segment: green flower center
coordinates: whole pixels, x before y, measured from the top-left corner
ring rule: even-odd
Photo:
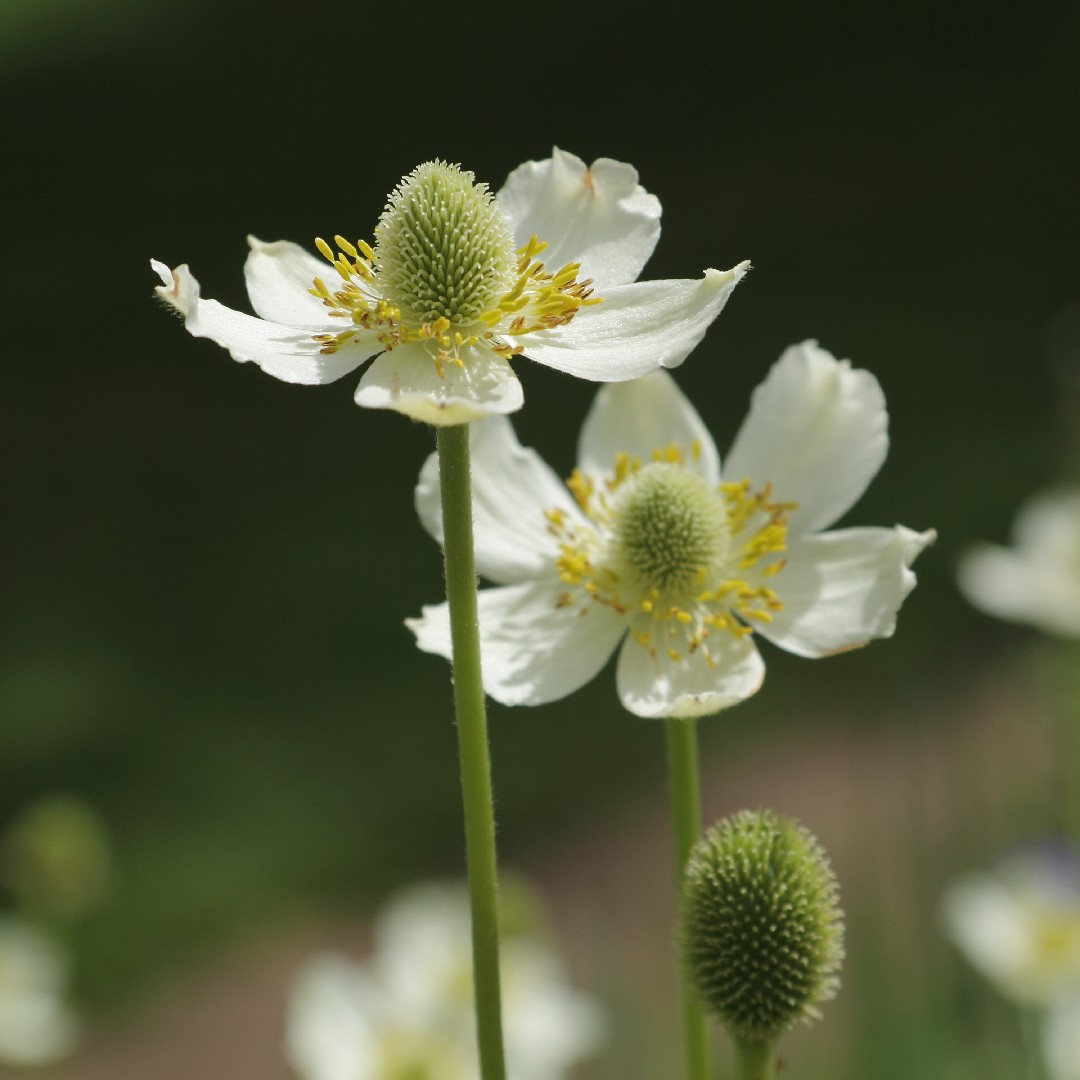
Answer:
[[[693,850],[687,865],[682,910],[682,946],[688,969],[705,1003],[741,1040],[772,1041],[798,1021],[818,1017],[817,1005],[835,996],[843,953],[843,918],[838,899],[838,887],[824,851],[813,835],[795,822],[768,811],[743,811],[713,826]]]
[[[486,185],[476,183],[474,174],[439,160],[421,165],[400,182],[391,195],[377,227],[374,264],[385,299],[400,311],[406,321],[419,325],[446,318],[452,326],[464,327],[479,322],[480,316],[494,307],[515,282],[515,269],[518,261],[510,228]]]
[[[614,562],[621,574],[644,589],[666,592],[687,590],[702,583],[711,568],[727,552],[729,532],[724,504],[699,476],[678,464],[654,463],[643,468],[626,487],[615,507]]]

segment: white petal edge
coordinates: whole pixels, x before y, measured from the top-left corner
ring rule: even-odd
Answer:
[[[581,309],[569,324],[523,336],[519,341],[530,360],[591,381],[614,382],[638,378],[662,367],[677,367],[702,339],[711,322],[719,315],[734,288],[750,267],[747,262],[726,271],[707,269],[702,279],[676,279],[632,283],[605,290],[603,303]]]
[[[1045,1004],[1046,988],[1031,974],[1039,971],[1040,961],[1035,944],[1037,937],[1036,928],[1022,901],[1008,888],[988,877],[972,876],[950,886],[943,899],[942,910],[948,935],[973,966],[996,985],[1008,997],[1030,1004]]]
[[[1030,553],[983,544],[975,546],[963,555],[958,567],[957,578],[961,592],[973,606],[997,618],[1029,624],[1047,632],[1068,637],[1080,636],[1080,577],[1070,576],[1066,568],[1033,558]]]
[[[652,460],[653,451],[675,444],[686,456],[686,466],[699,474],[713,487],[720,482],[720,460],[714,441],[697,412],[669,374],[661,370],[632,381],[606,385],[599,390],[583,426],[579,441],[578,464],[583,471],[597,478],[611,474],[618,453],[625,452],[646,463]]]
[[[478,573],[499,585],[536,579],[552,570],[560,550],[548,529],[544,511],[559,509],[572,521],[582,517],[566,486],[534,450],[520,446],[509,419],[494,415],[470,425],[475,549]],[[433,452],[423,466],[415,492],[415,506],[424,528],[437,540],[442,543],[442,515],[438,455]]]
[[[1080,987],[1074,987],[1068,992],[1063,994],[1052,1003],[1044,1016],[1042,1042],[1044,1059],[1049,1076],[1056,1080],[1080,1080]]]
[[[513,171],[496,197],[500,208],[510,221],[517,246],[525,245],[533,234],[549,245],[540,257],[552,273],[573,261],[583,264],[579,279],[592,278],[604,289],[636,280],[653,251],[660,233],[661,203],[638,183],[638,173],[631,165],[606,158],[597,159],[590,167],[574,155],[554,148],[551,159],[526,162]]]
[[[624,619],[601,605],[593,604],[582,616],[577,605],[559,607],[557,602],[566,587],[556,581],[511,585],[479,590],[478,601],[484,690],[503,705],[537,705],[561,699],[590,681],[602,668],[627,628]],[[420,618],[406,620],[406,625],[414,632],[419,649],[449,658],[451,649],[448,610],[445,604],[424,607]]]
[[[338,280],[336,272],[328,263],[289,241],[265,242],[248,235],[249,252],[244,267],[246,286],[254,311],[262,318],[273,322],[324,329],[331,320],[322,301],[309,292],[316,276],[333,283]]]
[[[617,688],[622,703],[629,712],[645,718],[692,717],[711,715],[749,698],[762,686],[765,672],[764,664],[751,636],[738,637],[728,634],[720,634],[709,640],[710,650],[715,662],[715,667],[709,665],[701,653],[690,654],[677,661],[660,648],[654,656],[633,637],[628,637],[621,648],[617,668]]]
[[[476,420],[488,415],[515,412],[523,403],[523,389],[508,361],[486,347],[461,348],[462,365],[446,363],[441,377],[425,341],[401,346],[379,356],[363,375],[355,395],[356,403],[364,407],[396,410],[416,420],[439,426],[452,426]]]
[[[910,567],[917,555],[937,538],[933,530],[919,533],[899,525],[893,528],[868,527],[839,530],[801,539],[789,548],[787,565],[770,583],[785,606],[770,623],[757,625],[756,630],[775,644],[798,656],[818,658],[857,648],[872,640],[893,635],[898,609],[917,581]]]
[[[310,957],[290,990],[285,1031],[286,1058],[303,1080],[341,1080],[368,1075],[375,1069],[378,1051],[376,1031],[379,1021],[381,991],[360,966],[341,956],[328,952]]]
[[[724,461],[724,479],[736,482],[748,476],[755,489],[770,482],[777,500],[798,502],[798,509],[791,517],[789,535],[810,534],[833,523],[858,500],[884,461],[888,447],[888,421],[883,392],[872,373],[851,369],[848,361],[839,361],[811,340],[788,348],[753,393],[750,411]]]
[[[183,316],[186,329],[195,337],[208,338],[227,350],[236,361],[254,363],[268,374],[285,382],[314,385],[332,382],[346,375],[383,348],[374,333],[362,332],[355,341],[330,354],[321,354],[319,344],[312,340],[311,327],[298,327],[270,322],[226,307],[215,301],[201,298],[199,285],[186,264],[173,268],[151,259],[151,265],[164,283],[156,288],[157,295]]]

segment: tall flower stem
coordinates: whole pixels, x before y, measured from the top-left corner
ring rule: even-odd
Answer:
[[[471,907],[474,984],[481,1080],[506,1080],[501,1014],[497,880],[494,815],[484,692],[482,682],[473,533],[469,428],[468,424],[439,428],[437,435],[444,537],[445,575],[451,627],[453,680],[463,798],[467,864]]]
[[[775,1080],[777,1073],[776,1047],[770,1042],[748,1042],[736,1039],[735,1046],[739,1080]]]
[[[701,819],[696,722],[694,718],[675,718],[665,721],[668,776],[672,815],[677,884],[680,896],[687,859],[691,849],[701,835]],[[683,976],[681,983],[684,1041],[688,1080],[709,1080],[709,1035],[706,1017],[687,979]]]

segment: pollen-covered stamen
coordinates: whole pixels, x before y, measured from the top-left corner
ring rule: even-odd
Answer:
[[[357,330],[377,330],[388,348],[400,342],[400,312],[378,294],[372,262],[374,251],[365,241],[359,240],[354,244],[338,234],[334,239],[338,247],[337,252],[321,237],[315,238],[316,247],[338,275],[333,290],[322,277],[314,278],[309,294],[321,300],[331,317],[349,320],[350,328],[336,333],[313,334],[313,339],[321,345],[320,352],[333,353],[351,340]]]
[[[677,662],[696,654],[712,667],[717,661],[709,641],[718,631],[744,637],[784,608],[782,599],[768,581],[784,568],[788,519],[797,504],[774,501],[769,484],[754,492],[748,479],[713,489],[687,463],[701,457],[697,444],[687,452],[674,445],[656,449],[649,465],[623,452],[617,455],[612,472],[602,483],[577,469],[567,483],[586,520],[558,509],[547,513],[548,529],[560,544],[555,569],[569,590],[558,599],[560,608],[580,604],[584,614],[595,601],[626,615],[632,637],[654,656],[662,654]]]
[[[581,264],[577,262],[568,263],[555,273],[549,273],[536,257],[549,246],[534,234],[527,244],[517,250],[518,261],[515,269],[516,279],[513,285],[499,300],[497,304],[480,315],[481,321],[494,330],[502,330],[515,337],[562,325],[572,320],[581,307],[599,304],[604,298],[593,296],[592,279],[576,280]]]

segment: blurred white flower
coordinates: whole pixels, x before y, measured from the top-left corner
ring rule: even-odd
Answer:
[[[1080,987],[1072,992],[1061,997],[1052,1004],[1044,1020],[1043,1033],[1043,1049],[1046,1068],[1050,1080],[1080,1080]]]
[[[751,409],[721,470],[719,451],[701,419],[666,371],[601,388],[581,432],[577,468],[565,486],[535,452],[521,447],[508,420],[495,416],[472,428],[477,570],[499,586],[478,593],[485,690],[502,704],[539,704],[566,696],[594,677],[618,647],[617,686],[624,708],[640,716],[696,716],[714,713],[754,694],[765,676],[755,633],[796,655],[818,659],[893,634],[898,609],[916,582],[910,566],[935,535],[899,527],[826,529],[857,501],[885,459],[888,444],[886,402],[874,376],[808,342],[788,348],[753,395]],[[425,607],[420,618],[407,620],[421,649],[449,657],[450,637],[447,605]],[[417,510],[429,533],[441,540],[442,526],[437,457],[424,465],[416,493]]]
[[[954,884],[946,893],[943,906],[947,933],[973,966],[993,982],[1004,996],[1023,1006],[1046,1006],[1070,991],[1080,991],[1080,864],[1070,852],[1055,847],[1017,854],[1005,860],[989,874],[973,876]]]
[[[522,405],[522,389],[509,361],[522,352],[537,362],[592,381],[626,380],[683,361],[718,315],[749,264],[723,272],[709,268],[700,279],[635,282],[659,239],[660,206],[628,164],[602,158],[590,165],[556,148],[551,158],[518,166],[495,197],[469,173],[438,160],[421,165],[392,192],[371,243],[334,236],[335,246],[316,240],[323,261],[293,243],[250,241],[244,276],[256,318],[201,298],[199,285],[185,264],[174,268],[151,261],[163,282],[157,294],[181,314],[191,335],[213,339],[239,361],[253,362],[273,377],[292,383],[319,384],[337,380],[372,358],[354,397],[361,406],[393,409],[434,425],[460,424],[488,414],[513,412]]]
[[[965,554],[959,565],[958,576],[961,591],[974,606],[999,618],[1031,624],[1047,632],[1065,636],[1080,636],[1080,489],[1040,493],[1020,508],[1013,528],[1014,546],[1009,548],[980,544]]]
[[[77,1031],[75,1020],[64,1001],[68,972],[63,953],[44,935],[12,917],[0,917],[0,1062],[14,1066],[36,1066],[48,1064],[64,1057],[74,1048]]]
[[[376,924],[374,954],[366,966],[328,952],[314,957],[300,975],[290,996],[286,1035],[287,1057],[301,1080],[474,1080],[479,1076],[473,1014],[469,906],[465,888],[454,885],[425,885],[408,891],[392,904]],[[516,1080],[560,1080],[570,1066],[595,1051],[602,1040],[604,1022],[596,1004],[567,985],[559,960],[539,939],[521,931],[504,931],[502,951],[503,1018],[508,1071]]]

